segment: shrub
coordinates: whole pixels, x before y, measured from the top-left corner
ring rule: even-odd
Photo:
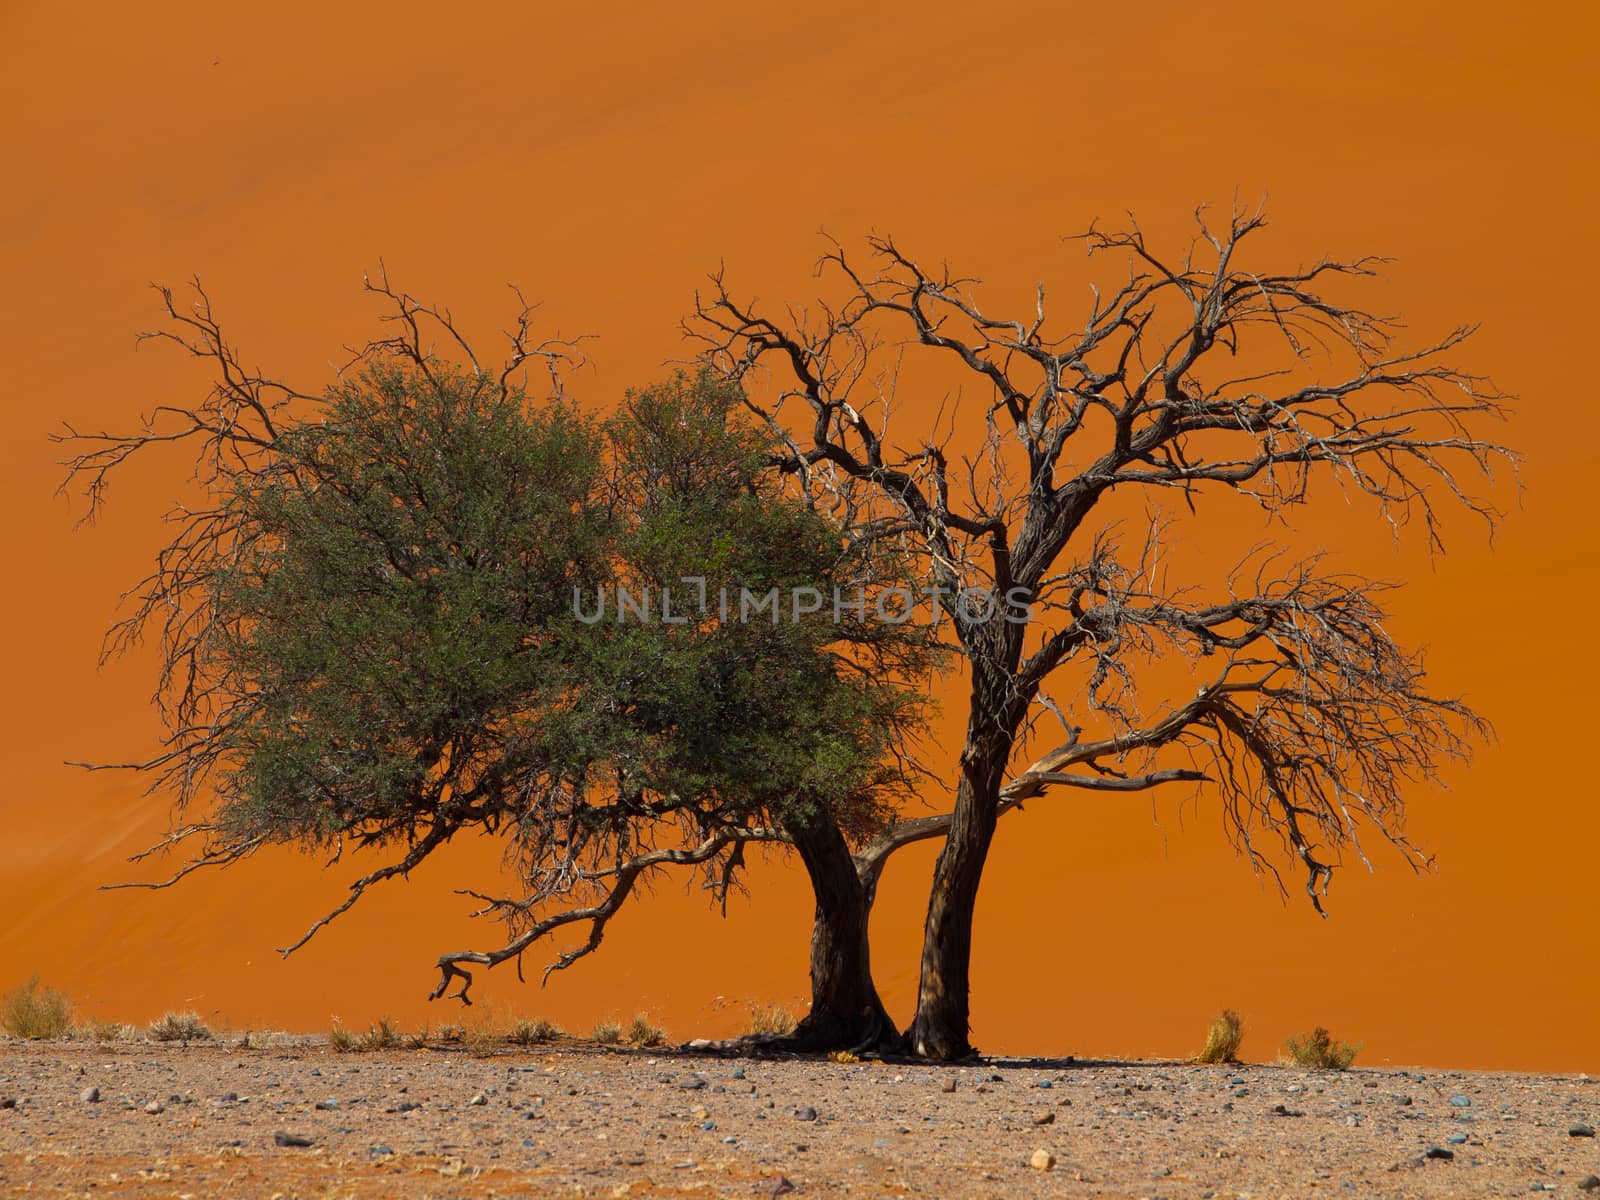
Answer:
[[[1333,1040],[1328,1030],[1318,1026],[1310,1035],[1297,1035],[1289,1037],[1285,1044],[1286,1053],[1292,1062],[1302,1067],[1343,1071],[1351,1065],[1360,1050],[1360,1046]]]
[[[169,1011],[163,1017],[148,1026],[147,1033],[152,1040],[162,1042],[181,1042],[185,1044],[191,1041],[212,1039],[212,1033],[203,1023],[197,1013]]]
[[[400,1043],[400,1034],[388,1017],[384,1017],[370,1026],[363,1039],[365,1043],[363,1050],[381,1050],[392,1049]]]
[[[419,1048],[421,1043],[417,1039],[403,1035],[389,1018],[385,1017],[369,1026],[365,1033],[356,1033],[349,1030],[336,1020],[330,1029],[329,1036],[330,1047],[339,1053],[354,1053],[386,1050],[398,1047]]]
[[[787,1036],[793,1033],[797,1025],[797,1020],[787,1008],[778,1004],[762,1006],[752,1006],[747,1033],[753,1035],[768,1035]]]
[[[499,1028],[490,1023],[470,1025],[464,1031],[462,1040],[469,1053],[475,1057],[489,1057],[504,1044],[507,1035]]]
[[[862,1061],[859,1056],[847,1050],[834,1050],[827,1055],[829,1061],[839,1064],[856,1064]]]
[[[604,1020],[596,1023],[591,1034],[593,1040],[598,1043],[606,1045],[616,1044],[620,1041],[622,1032],[621,1026],[617,1022]]]
[[[622,1038],[630,1046],[641,1048],[660,1046],[665,1041],[665,1032],[662,1028],[651,1023],[646,1013],[641,1012],[635,1014],[622,1032]]]
[[[35,974],[22,986],[7,993],[0,1003],[0,1023],[9,1034],[21,1038],[53,1038],[65,1036],[72,1027],[72,1004],[65,994],[52,988],[40,986],[39,976]]]
[[[123,1023],[103,1021],[95,1019],[79,1025],[74,1032],[77,1037],[98,1042],[123,1041],[131,1040],[136,1034],[134,1027]]]
[[[1207,1064],[1234,1063],[1238,1061],[1238,1052],[1245,1031],[1241,1019],[1234,1010],[1225,1009],[1211,1021],[1203,1048],[1195,1058],[1196,1063]]]
[[[553,1040],[561,1034],[560,1028],[550,1021],[542,1019],[532,1021],[524,1019],[517,1022],[507,1039],[514,1044],[528,1046]]]

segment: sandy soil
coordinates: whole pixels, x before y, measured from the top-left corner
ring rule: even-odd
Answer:
[[[1582,1182],[1600,1169],[1600,1143],[1580,1131],[1600,1121],[1600,1084],[1582,1077],[1359,1069],[1340,1075],[1265,1066],[1207,1068],[1167,1062],[1058,1062],[994,1060],[943,1069],[915,1064],[778,1061],[665,1051],[621,1051],[565,1042],[474,1057],[458,1046],[344,1056],[316,1043],[268,1048],[9,1041],[0,1052],[0,1196],[280,1197],[537,1197],[796,1196],[1069,1197],[1494,1196],[1544,1191],[1600,1197]],[[280,1132],[311,1140],[309,1147],[277,1145]],[[1029,1164],[1040,1149],[1054,1157],[1047,1171]]]

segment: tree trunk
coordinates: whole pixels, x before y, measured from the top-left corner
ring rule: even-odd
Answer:
[[[969,981],[974,909],[982,872],[998,819],[1000,790],[1008,754],[1008,740],[1002,737],[970,737],[962,758],[962,772],[948,836],[936,863],[925,927],[917,1010],[909,1035],[912,1052],[924,1057],[945,1062],[965,1058],[974,1053],[969,1041]]]
[[[872,979],[869,942],[870,892],[863,883],[848,846],[836,823],[824,816],[805,825],[794,824],[787,829],[806,867],[816,901],[810,960],[812,999],[810,1013],[801,1021],[788,1045],[804,1050],[860,1050],[897,1048],[901,1038],[882,1004]]]

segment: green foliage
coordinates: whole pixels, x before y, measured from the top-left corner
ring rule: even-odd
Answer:
[[[932,651],[915,633],[865,622],[835,624],[830,592],[859,584],[866,568],[824,518],[761,481],[766,438],[740,417],[733,392],[702,373],[634,392],[602,427],[560,401],[540,406],[435,364],[428,373],[379,361],[332,391],[322,418],[282,432],[277,469],[244,476],[230,498],[246,545],[215,576],[217,674],[241,698],[222,732],[219,828],[235,841],[400,842],[421,856],[465,825],[513,825],[529,862],[579,827],[600,846],[630,842],[650,820],[688,820],[700,828],[829,818],[856,832],[872,828],[905,780],[887,765],[889,742],[924,703],[902,680],[928,668]],[[697,597],[681,577],[703,578],[708,610],[686,621],[579,621],[573,600],[622,587],[657,598],[676,588],[680,613]],[[815,587],[831,601],[803,619],[720,619],[720,596]]]
[[[590,419],[563,398],[540,402],[500,379],[378,343],[316,404],[264,410],[245,400],[233,418],[253,425],[249,434],[215,434],[204,421],[200,474],[213,506],[186,519],[148,582],[143,607],[116,634],[127,641],[153,629],[163,647],[160,697],[170,736],[148,768],[182,807],[202,796],[212,808],[187,828],[205,841],[197,862],[232,863],[273,842],[320,850],[391,849],[385,863],[356,884],[352,904],[372,882],[407,873],[462,831],[500,835],[529,897],[493,909],[516,930],[538,903],[597,883],[596,869],[673,839],[712,844],[720,861],[696,860],[725,885],[743,861],[728,831],[832,820],[853,836],[872,831],[910,787],[895,744],[926,716],[919,676],[933,665],[934,647],[917,631],[831,611],[749,620],[720,612],[720,595],[873,589],[895,574],[893,557],[870,557],[768,470],[774,443],[727,388],[702,371],[629,393],[610,420]],[[620,588],[689,600],[684,575],[699,578],[712,607],[678,623],[580,619],[574,601]]]
[[[1238,1013],[1230,1009],[1224,1009],[1212,1021],[1208,1029],[1205,1043],[1195,1060],[1199,1064],[1220,1064],[1238,1062],[1238,1052],[1244,1033],[1243,1023]]]
[[[593,502],[599,473],[599,434],[564,404],[531,413],[517,396],[502,397],[471,376],[440,374],[437,390],[396,366],[374,365],[333,392],[325,418],[285,432],[280,449],[290,468],[234,496],[252,546],[216,584],[227,639],[219,648],[225,674],[257,698],[227,734],[223,824],[232,834],[323,844],[356,825],[376,841],[411,830],[420,816],[446,800],[487,799],[515,771],[538,768],[540,747],[529,735],[530,713],[556,703],[574,680],[550,626],[566,617],[571,587],[588,583],[609,515]]]
[[[8,992],[0,1001],[0,1024],[10,1036],[22,1038],[58,1038],[66,1035],[72,1029],[72,1004],[64,993],[50,987],[41,987],[39,975],[34,974],[23,985]]]
[[[1290,1061],[1301,1067],[1342,1071],[1348,1069],[1360,1051],[1360,1045],[1334,1041],[1329,1031],[1322,1027],[1317,1027],[1308,1035],[1295,1035],[1288,1038],[1285,1044],[1285,1051]]]

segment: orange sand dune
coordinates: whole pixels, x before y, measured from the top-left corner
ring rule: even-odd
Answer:
[[[578,390],[599,403],[686,353],[674,330],[697,280],[724,259],[737,286],[770,299],[806,295],[819,227],[849,239],[874,229],[984,276],[998,301],[1027,295],[1034,279],[1082,279],[1079,251],[1057,237],[1133,209],[1154,229],[1178,230],[1193,203],[1271,194],[1279,254],[1382,252],[1400,259],[1377,305],[1404,313],[1419,337],[1482,320],[1469,361],[1523,396],[1509,436],[1527,455],[1526,494],[1491,551],[1464,520],[1436,567],[1332,512],[1307,519],[1307,548],[1326,532],[1341,565],[1413,580],[1398,602],[1397,631],[1429,645],[1439,686],[1468,694],[1497,724],[1500,738],[1444,792],[1413,797],[1413,831],[1440,861],[1436,876],[1414,878],[1391,853],[1339,879],[1330,922],[1278,894],[1230,854],[1205,803],[1047,798],[1002,827],[978,916],[974,1037],[987,1050],[1172,1054],[1191,1049],[1209,1012],[1227,1003],[1246,1013],[1258,1057],[1292,1029],[1322,1022],[1365,1044],[1367,1061],[1600,1071],[1593,867],[1600,813],[1581,762],[1597,656],[1588,596],[1599,581],[1591,489],[1600,429],[1585,360],[1596,262],[1593,9],[1363,3],[1322,6],[832,4],[759,10],[744,6],[477,5],[452,18],[435,5],[115,6],[8,4],[0,15],[0,234],[6,410],[6,752],[0,772],[0,984],[39,970],[101,1015],[142,1020],[177,1004],[241,1024],[321,1027],[331,1015],[441,1021],[452,1014],[423,1002],[437,952],[489,941],[449,889],[492,869],[492,850],[467,846],[376,897],[286,963],[273,952],[336,900],[347,875],[278,852],[166,893],[101,893],[94,886],[130,875],[121,859],[164,829],[164,809],[125,778],[75,772],[63,760],[138,756],[155,738],[146,659],[95,671],[98,634],[162,535],[156,518],[176,489],[176,459],[119,482],[108,519],[75,535],[46,434],[61,422],[126,427],[143,408],[204,386],[195,364],[132,344],[156,313],[145,283],[202,273],[244,355],[315,387],[374,318],[357,285],[381,254],[406,287],[449,302],[487,341],[507,312],[507,279],[544,298],[546,328],[601,335]],[[802,995],[808,903],[794,871],[772,866],[723,921],[674,883],[616,925],[602,954],[539,989],[497,976],[482,990],[495,1002],[581,1025],[604,1013],[650,1007],[678,1034],[732,1029],[747,1001]],[[894,864],[877,915],[878,968],[892,1009],[908,1014],[931,850]],[[1204,535],[1231,552],[1257,531],[1227,528]],[[1082,294],[1052,292],[1064,318]]]

